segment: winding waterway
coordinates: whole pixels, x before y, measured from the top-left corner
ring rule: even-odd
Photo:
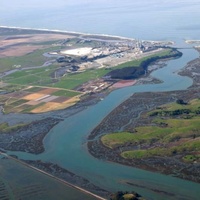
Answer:
[[[192,49],[184,49],[182,58],[175,60],[169,61],[166,67],[155,71],[151,75],[164,81],[160,84],[139,85],[115,90],[102,101],[95,105],[89,107],[83,111],[66,119],[51,130],[44,140],[45,152],[39,155],[35,155],[19,152],[9,152],[17,155],[21,158],[29,160],[41,160],[56,163],[72,172],[90,180],[93,183],[101,187],[112,191],[123,190],[134,190],[141,194],[148,199],[162,199],[174,200],[181,199],[185,200],[194,199],[198,200],[200,196],[200,184],[178,179],[174,177],[162,175],[158,173],[154,173],[97,159],[93,157],[88,153],[86,145],[86,138],[93,128],[100,123],[103,118],[117,106],[133,94],[137,92],[158,91],[168,91],[185,89],[192,84],[192,80],[187,77],[180,77],[176,72],[185,66],[188,61],[198,57],[198,53]],[[16,1],[12,0],[3,1],[0,10],[0,25],[10,26],[55,29],[73,31],[95,33],[99,33],[153,40],[172,40],[177,42],[179,47],[184,46],[183,39],[199,39],[200,31],[200,26],[198,20],[200,16],[199,10],[200,6],[199,0],[170,0],[166,1],[152,0],[135,1],[131,0],[94,0],[67,0],[69,1],[58,0],[54,3],[49,3],[49,0],[31,0],[27,1],[21,0]],[[124,184],[127,181],[143,187],[135,187]]]
[[[150,172],[118,164],[96,159],[88,153],[86,145],[86,137],[97,124],[111,111],[118,105],[134,93],[139,92],[145,92],[149,91],[153,92],[160,91],[172,91],[185,89],[191,85],[193,81],[189,78],[180,76],[176,73],[187,64],[186,63],[198,57],[198,53],[193,49],[183,49],[183,56],[179,59],[168,61],[167,66],[152,73],[151,75],[163,81],[163,83],[159,84],[138,85],[115,90],[102,101],[88,108],[81,112],[66,119],[51,130],[44,140],[45,152],[39,155],[35,155],[19,152],[15,152],[16,155],[23,159],[34,160],[39,159],[45,161],[56,163],[65,168],[89,180],[93,183],[101,187],[112,191],[123,190],[136,190],[148,199],[197,199],[200,195],[200,186],[199,184],[183,180],[173,177]],[[125,181],[133,183],[142,187],[131,186],[124,184]]]

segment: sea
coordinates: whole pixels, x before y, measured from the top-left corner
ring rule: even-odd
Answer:
[[[104,34],[116,35],[139,39],[152,40],[170,40],[199,39],[200,35],[200,11],[200,0],[75,0],[54,0],[28,0],[1,0],[0,15],[0,26],[11,26],[37,28],[54,29],[67,31],[71,31],[87,33]]]
[[[181,77],[176,73],[190,61],[200,56],[194,49],[182,49],[183,55],[180,59],[168,61],[167,66],[152,73],[153,76],[164,81],[160,84],[150,84],[138,86],[134,86],[116,90],[103,99],[104,100],[66,119],[53,128],[45,138],[44,141],[45,152],[38,155],[34,155],[23,152],[9,152],[13,155],[17,155],[20,158],[30,160],[40,160],[57,164],[66,169],[74,173],[87,179],[96,185],[104,189],[114,192],[121,190],[135,190],[142,194],[146,199],[169,200],[193,199],[198,200],[200,197],[200,184],[157,173],[150,172],[97,159],[93,157],[88,153],[86,141],[88,135],[103,119],[108,114],[117,106],[133,94],[137,92],[182,90],[188,88],[192,83],[191,79],[187,77]],[[185,40],[196,40],[200,39],[200,0],[92,0],[58,0],[54,1],[50,0],[17,0],[2,0],[0,10],[0,26],[7,26],[40,29],[60,30],[86,33],[115,35],[144,40],[167,40],[174,41],[177,47],[189,47],[185,44]],[[125,182],[133,182],[135,186],[126,185]]]

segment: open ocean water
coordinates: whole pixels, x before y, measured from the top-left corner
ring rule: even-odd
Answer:
[[[55,29],[80,32],[91,33],[109,34],[141,39],[156,40],[171,40],[194,39],[199,39],[200,35],[200,11],[200,0],[117,0],[55,0],[57,1],[49,0],[16,0],[1,0],[0,13],[0,25],[9,26]]]

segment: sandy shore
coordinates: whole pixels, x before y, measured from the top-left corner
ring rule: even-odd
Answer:
[[[41,31],[55,33],[60,33],[79,36],[85,35],[83,36],[97,36],[106,38],[106,37],[115,39],[126,40],[134,40],[136,39],[125,37],[113,35],[103,34],[94,34],[79,32],[71,31],[59,30],[51,29],[33,28],[23,27],[7,26],[0,26],[0,28],[12,29],[16,29],[32,31]],[[156,42],[155,40],[154,42]]]
[[[35,28],[25,27],[6,26],[0,26],[0,28],[12,29],[16,29],[28,31],[37,31],[51,33],[67,34],[69,35],[80,36],[81,38],[85,37],[85,39],[92,39],[96,38],[99,39],[111,40],[109,41],[115,40],[115,43],[118,40],[124,40],[133,41],[137,39],[126,37],[114,35],[104,34],[95,34],[79,32],[71,31],[60,30],[50,29]],[[172,41],[165,41],[147,40],[142,40],[148,42],[162,44],[170,45],[174,45],[175,43]]]

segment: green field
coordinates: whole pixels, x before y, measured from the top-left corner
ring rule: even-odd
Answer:
[[[166,56],[171,54],[171,50],[168,49],[160,53],[140,59],[125,63],[117,66],[110,69],[105,68],[97,69],[89,69],[83,72],[69,73],[62,77],[55,77],[55,71],[60,68],[60,64],[53,64],[49,66],[45,67],[24,70],[20,70],[14,73],[2,78],[3,84],[9,84],[1,88],[3,92],[4,91],[14,92],[22,90],[23,91],[29,92],[29,94],[34,93],[39,93],[43,89],[51,87],[54,88],[59,88],[61,89],[49,95],[56,96],[62,96],[71,98],[77,96],[82,93],[75,91],[77,87],[91,80],[95,80],[102,77],[111,71],[118,68],[122,68],[128,66],[133,66],[137,67],[146,60],[150,58]],[[1,69],[2,71],[12,69],[14,65],[21,65],[21,67],[39,66],[49,59],[44,57],[43,53],[56,50],[61,47],[57,47],[46,48],[41,50],[37,50],[24,56],[18,57],[12,57],[2,58],[1,62],[4,67]],[[42,102],[37,105],[32,105],[28,104],[27,100],[23,100],[19,98],[11,98],[5,95],[4,98],[0,99],[4,106],[4,113],[17,112],[29,112],[35,108],[36,108],[45,104]],[[71,40],[69,41],[75,44],[77,41],[75,40]],[[31,89],[26,87],[31,86]],[[93,43],[89,44],[93,46]]]
[[[0,135],[2,133],[6,133],[17,130],[18,129],[21,127],[25,126],[27,124],[18,124],[13,126],[9,126],[8,123],[1,123],[0,126]]]
[[[200,103],[200,99],[194,99],[186,105],[182,105],[175,103],[163,106],[161,112],[165,112],[170,110],[172,112],[177,109],[184,110],[186,106],[191,112],[187,114],[183,113],[180,114],[175,117],[168,116],[168,117],[161,119],[156,116],[153,121],[158,126],[151,126],[137,127],[132,133],[128,132],[122,132],[109,134],[102,136],[101,140],[104,145],[112,149],[113,149],[119,146],[123,146],[127,144],[137,147],[136,150],[122,152],[122,157],[130,159],[138,158],[142,158],[154,156],[172,156],[178,154],[184,154],[184,161],[193,160],[196,158],[200,157],[200,118],[199,113]],[[140,145],[141,146],[145,144],[151,148],[140,149]],[[151,113],[156,112],[152,110],[146,117]],[[185,117],[190,114],[189,118]],[[193,113],[191,117],[190,113]]]
[[[32,69],[28,70],[18,71],[14,73],[3,78],[3,80],[4,82],[18,85],[37,85],[41,86],[43,85],[47,85],[51,83],[52,83],[51,73],[55,73],[54,72],[57,68],[57,66],[56,65],[52,65],[50,66],[37,69]]]
[[[111,148],[115,148],[114,147],[119,145],[123,145],[129,142],[130,142],[137,145],[137,144],[144,143],[150,143],[156,141],[158,141],[166,144],[170,142],[176,141],[177,139],[184,138],[193,138],[194,136],[198,137],[200,136],[200,132],[197,131],[200,129],[200,117],[196,117],[192,119],[171,119],[159,121],[168,125],[167,126],[167,127],[162,128],[162,127],[153,126],[137,127],[135,133],[126,132],[114,133],[103,136],[101,140],[103,144]]]
[[[52,65],[48,67],[42,67],[44,68],[25,70],[16,72],[3,78],[3,82],[19,85],[26,85],[45,86],[63,88],[68,89],[72,89],[90,80],[99,78],[106,74],[109,70],[104,69],[90,70],[83,72],[71,74],[67,74],[66,76],[61,78],[54,83],[52,83],[53,78],[49,76],[56,70],[58,66],[54,65]]]
[[[69,74],[62,78],[61,79],[60,81],[54,84],[54,87],[64,88],[69,89],[73,89],[78,86],[90,80],[93,80],[101,77],[108,73],[108,70],[104,69],[98,69],[94,70],[92,69],[84,72],[77,73],[71,74]]]
[[[52,95],[59,96],[74,97],[81,94],[80,92],[70,91],[64,90],[61,90],[57,91],[51,94]]]
[[[72,89],[90,80],[100,78],[105,75],[111,70],[122,68],[129,66],[134,66],[138,67],[143,61],[149,58],[155,57],[158,56],[162,57],[163,56],[170,55],[171,51],[171,50],[168,49],[163,52],[155,54],[154,55],[145,57],[141,59],[135,60],[121,64],[115,67],[108,69],[102,68],[104,69],[93,69],[78,73],[70,74],[60,79],[60,81],[54,84],[56,85],[53,86],[57,87],[69,89]]]
[[[20,90],[26,87],[22,85],[18,85],[8,84],[1,89],[4,91],[12,92]]]
[[[19,107],[20,111],[19,112],[16,108],[16,111],[14,108],[14,112],[30,113],[31,111],[32,110],[39,107],[40,106],[44,105],[46,103],[42,102],[39,104],[34,106],[28,105],[22,105],[20,109]]]
[[[142,62],[150,58],[157,57],[157,56],[162,58],[164,56],[171,55],[172,51],[171,49],[167,49],[162,52],[156,53],[152,55],[144,57],[145,58],[138,59],[124,63],[112,68],[113,69],[120,69],[125,67],[136,66],[134,67],[139,67]]]
[[[168,49],[160,53],[155,54],[151,56],[145,57],[141,59],[131,61],[117,66],[110,69],[93,69],[87,70],[83,72],[67,74],[67,75],[54,81],[53,80],[50,75],[54,73],[55,71],[59,66],[57,65],[52,65],[50,66],[37,69],[32,69],[28,70],[18,71],[10,75],[6,76],[3,80],[4,82],[19,85],[28,85],[56,87],[58,88],[73,89],[82,84],[90,80],[94,80],[95,79],[100,78],[105,75],[111,70],[112,70],[129,66],[138,66],[145,60],[154,57],[158,56],[160,57],[168,55],[172,52]],[[39,61],[40,63],[34,64],[34,66],[41,65],[41,58],[43,63],[45,60],[44,56],[41,54],[47,51],[53,50],[55,48],[50,48],[48,49],[42,50],[38,50],[35,52],[22,57],[16,58],[23,60],[24,64],[29,60],[34,60],[35,57],[38,63]],[[11,57],[11,60],[13,59],[14,62],[15,58],[12,58]],[[5,58],[9,60],[10,58]],[[29,65],[32,66],[32,64]]]
[[[9,106],[15,107],[25,103],[29,101],[28,100],[20,99],[21,100],[14,101],[14,102],[9,104]]]
[[[29,88],[24,90],[24,91],[33,93],[38,92],[44,89],[41,87],[31,87]]]
[[[34,52],[27,54],[23,56],[17,57],[10,57],[0,58],[1,65],[0,72],[4,72],[10,70],[15,69],[14,65],[21,65],[21,67],[27,67],[40,66],[44,64],[47,60],[52,60],[52,58],[48,58],[43,56],[44,53],[51,51],[57,50],[60,48],[57,46],[53,47],[50,47],[42,49],[36,50]]]
[[[182,113],[182,117],[191,117],[195,115],[200,113],[200,99],[195,99],[189,102],[191,103],[183,105],[177,103],[173,103],[169,105],[164,105],[153,111],[148,113],[149,116],[176,116],[176,114],[178,114]]]
[[[198,160],[200,161],[200,152],[199,154],[200,148],[200,142],[199,140],[197,141],[189,141],[182,144],[176,147],[164,148],[155,148],[144,150],[138,150],[126,151],[121,153],[121,156],[128,159],[139,159],[156,156],[171,156],[179,154],[179,155],[183,154],[187,154],[182,157],[183,161],[188,162],[192,162]]]

